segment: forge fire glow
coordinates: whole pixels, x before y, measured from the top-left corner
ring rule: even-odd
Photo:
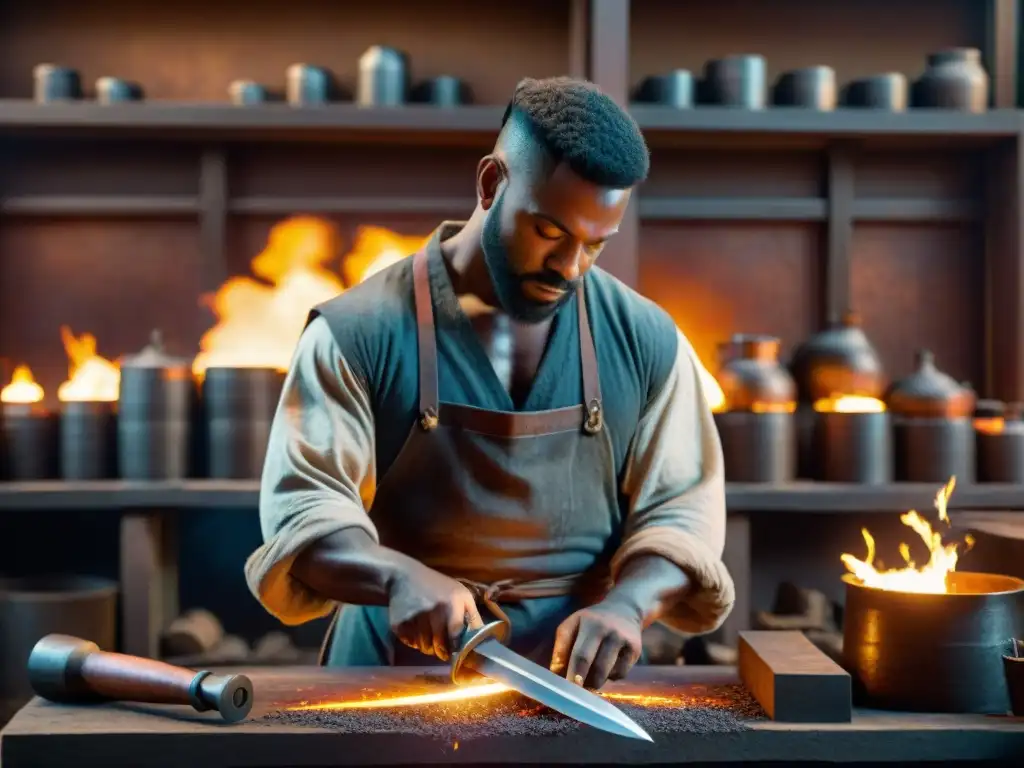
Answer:
[[[307,702],[287,708],[288,711],[331,711],[373,709],[388,709],[426,706],[484,699],[515,691],[502,683],[489,683],[448,689],[440,692],[395,696],[386,696],[378,694],[376,698],[370,698],[312,703]],[[601,692],[597,694],[610,701],[626,703],[642,707],[682,707],[696,703],[706,705],[714,702],[706,697],[675,695],[660,695],[633,693]]]
[[[866,528],[861,530],[867,546],[867,556],[863,561],[850,554],[842,554],[841,560],[850,572],[866,587],[892,591],[926,594],[948,594],[947,576],[956,570],[959,542],[944,544],[941,533],[934,531],[930,523],[915,511],[911,510],[901,516],[901,522],[913,530],[923,541],[929,553],[929,561],[920,567],[911,558],[909,546],[905,543],[900,544],[899,551],[906,564],[903,568],[880,570],[881,564],[875,565],[875,541]],[[955,487],[955,477],[951,477],[948,483],[938,491],[934,504],[940,521],[950,525],[947,510],[948,501]],[[964,538],[968,548],[974,543],[970,536]]]
[[[340,277],[332,267],[341,252],[341,235],[330,221],[312,216],[295,216],[276,223],[271,230],[265,248],[251,262],[252,276],[231,277],[214,294],[203,299],[216,316],[217,322],[200,340],[200,351],[193,363],[193,374],[200,380],[208,367],[239,367],[287,370],[296,344],[304,328],[309,310],[419,249],[428,236],[404,236],[380,227],[359,227],[351,251],[342,256]]]

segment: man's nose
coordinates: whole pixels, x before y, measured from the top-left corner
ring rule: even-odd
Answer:
[[[549,262],[548,268],[556,272],[567,282],[573,282],[581,276],[582,262],[585,255],[583,247],[581,243],[568,240],[561,244]]]

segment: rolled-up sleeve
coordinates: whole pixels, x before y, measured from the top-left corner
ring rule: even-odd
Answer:
[[[616,578],[626,560],[641,555],[658,555],[671,561],[689,574],[692,584],[689,594],[660,620],[676,630],[690,634],[703,634],[717,629],[728,616],[735,601],[735,586],[722,560],[726,523],[724,472],[721,442],[702,386],[701,365],[687,339],[679,332],[677,359],[665,383],[644,411],[632,443],[623,480],[623,491],[629,501],[626,535],[612,562],[612,576]]]
[[[259,513],[264,543],[248,559],[244,571],[250,589],[267,611],[286,624],[297,625],[329,614],[335,603],[312,591],[290,574],[293,563],[304,548],[327,535],[355,527],[363,528],[376,542],[377,534],[368,514],[376,483],[373,411],[365,382],[342,355],[325,320],[317,317],[308,325],[298,343],[273,422],[261,482]]]

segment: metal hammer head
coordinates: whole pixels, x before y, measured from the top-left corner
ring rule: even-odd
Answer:
[[[202,679],[199,684],[198,699],[208,707],[217,711],[226,722],[233,723],[244,719],[252,708],[254,700],[253,687],[249,678],[244,675],[218,675],[210,674]]]
[[[40,639],[34,647],[28,661],[28,671],[30,683],[36,694],[51,701],[69,703],[92,700],[96,698],[75,681],[79,680],[78,671],[82,663],[87,656],[100,650],[95,643],[67,635],[51,634]]]

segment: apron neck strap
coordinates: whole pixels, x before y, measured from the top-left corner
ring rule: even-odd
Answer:
[[[413,255],[414,300],[416,313],[418,346],[419,388],[419,411],[421,420],[425,428],[436,426],[439,412],[439,401],[437,367],[437,354],[433,306],[430,289],[428,253],[425,248]]]
[[[439,411],[437,356],[433,303],[431,297],[429,271],[429,255],[425,247],[413,255],[413,276],[417,329],[419,366],[419,411],[423,420],[436,424]],[[586,304],[585,292],[582,279],[576,290],[584,402],[591,420],[600,419],[601,399],[597,357]]]

